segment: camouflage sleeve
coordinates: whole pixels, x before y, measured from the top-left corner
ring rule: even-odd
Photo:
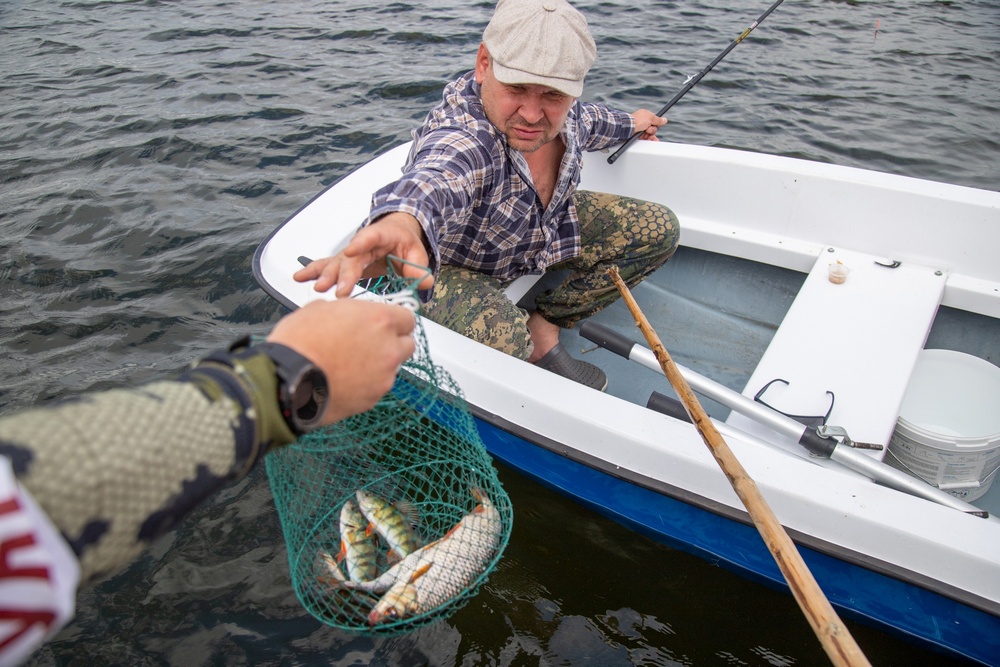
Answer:
[[[264,353],[243,353],[243,359],[231,354],[228,363],[204,362],[183,373],[177,380],[155,382],[135,389],[114,390],[68,400],[54,406],[33,409],[0,418],[0,453],[11,460],[17,478],[54,522],[81,562],[83,582],[115,571],[136,557],[154,539],[172,528],[199,503],[225,485],[244,476],[267,449],[295,439],[278,410],[275,367]]]

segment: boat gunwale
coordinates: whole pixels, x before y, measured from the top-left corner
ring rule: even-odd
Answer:
[[[748,512],[676,485],[618,465],[522,426],[473,403],[468,404],[474,417],[527,443],[541,448],[614,478],[750,527],[754,526]],[[1000,618],[1000,601],[993,601],[961,588],[878,558],[783,525],[794,543],[822,554],[923,589]],[[769,576],[760,572],[754,573],[775,583],[783,584],[782,576]],[[647,527],[644,532],[655,533],[654,529]]]
[[[962,239],[979,237],[992,222],[1000,229],[1000,192],[867,169],[739,149],[661,142],[639,142],[612,167],[603,158],[608,151],[586,154],[580,188],[587,189],[593,181],[614,183],[616,193],[654,200],[672,208],[681,222],[682,244],[807,273],[825,248],[843,248],[939,270],[947,277],[942,305],[1000,318],[1000,266],[987,257],[962,251]],[[907,220],[907,235],[896,234],[899,224],[880,227],[837,224],[837,220],[871,219],[885,213],[885,196],[904,211],[893,216]],[[738,172],[740,178],[713,177],[726,183],[724,196],[706,197],[690,184],[710,169],[717,173]],[[930,250],[921,239],[941,231],[941,222],[925,210],[956,206],[975,215],[948,218],[947,235],[938,234]],[[821,212],[812,204],[810,217],[802,216],[800,201],[833,184],[836,192]],[[745,221],[756,210],[752,203],[758,199],[774,201],[779,195],[787,200],[776,214]],[[691,213],[687,203],[693,195],[699,198],[697,213]],[[648,179],[657,179],[656,196],[650,198]],[[651,166],[669,158],[669,173]],[[713,213],[706,215],[704,201]],[[912,220],[923,220],[913,229]]]

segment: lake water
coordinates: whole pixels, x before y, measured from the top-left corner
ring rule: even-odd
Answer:
[[[98,1],[0,0],[0,344],[3,373],[0,410],[7,412],[65,395],[163,378],[189,361],[246,333],[264,333],[283,311],[257,287],[250,272],[253,249],[273,228],[324,187],[408,136],[449,79],[469,68],[493,3],[263,0]],[[792,598],[628,531],[505,469],[500,473],[515,505],[515,530],[503,562],[480,595],[451,619],[403,637],[375,639],[345,635],[319,624],[304,612],[291,591],[284,547],[263,469],[216,497],[124,573],[81,594],[77,620],[36,656],[36,664],[617,665],[825,665],[826,658]],[[993,189],[1000,186],[1000,12],[995,0],[790,0],[779,8],[669,113],[666,140],[755,150]],[[627,109],[660,107],[768,6],[747,0],[580,2],[596,37],[599,57],[583,96]],[[880,665],[951,664],[898,638],[848,620],[850,629],[872,662]],[[705,196],[726,196],[724,182]]]

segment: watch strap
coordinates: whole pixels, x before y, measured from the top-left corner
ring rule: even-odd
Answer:
[[[253,346],[251,349],[265,352],[274,362],[280,377],[282,369],[289,368],[299,368],[307,365],[315,367],[308,358],[289,347],[283,344],[271,342],[263,342]]]
[[[254,420],[256,424],[255,448],[260,450],[251,460],[273,447],[292,443],[297,437],[282,414],[278,399],[280,387],[276,364],[265,350],[247,346],[250,339],[244,338],[236,342],[227,350],[218,350],[203,358],[196,366],[195,370],[200,367],[213,367],[224,371],[235,379],[247,395],[252,405]]]

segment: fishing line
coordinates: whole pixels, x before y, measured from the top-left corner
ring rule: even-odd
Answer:
[[[656,116],[662,116],[689,91],[731,51],[741,42],[772,12],[785,0],[777,0],[738,36],[707,66],[696,75],[688,79],[680,91],[664,106],[657,112]],[[622,153],[644,133],[638,132],[633,135],[607,159],[609,164],[614,164]]]

